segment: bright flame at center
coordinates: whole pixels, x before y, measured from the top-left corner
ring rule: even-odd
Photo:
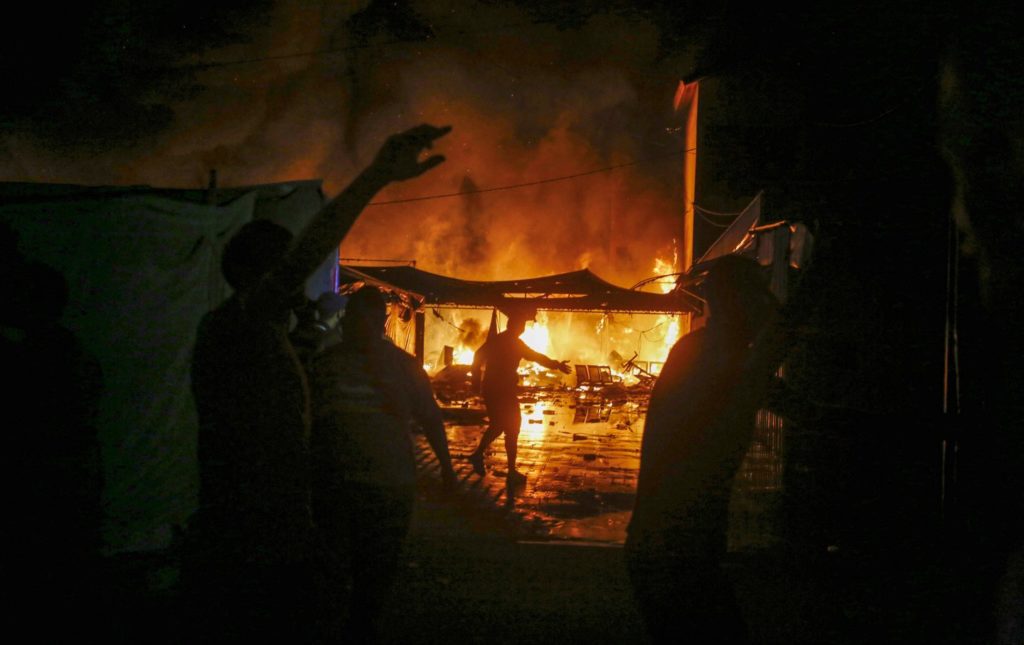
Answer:
[[[520,337],[529,347],[540,353],[547,354],[551,351],[551,345],[550,334],[547,325],[547,318],[542,314],[538,314],[538,321],[527,322],[526,329]]]
[[[459,365],[472,365],[475,355],[475,351],[472,349],[463,345],[455,349],[453,353],[453,363]]]

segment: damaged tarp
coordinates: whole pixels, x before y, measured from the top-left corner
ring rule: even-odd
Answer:
[[[198,320],[227,297],[230,292],[220,273],[219,262],[222,246],[245,222],[266,217],[297,232],[324,203],[319,181],[288,183],[218,191],[157,189],[146,187],[96,187],[10,183],[0,184],[0,220],[8,222],[18,235],[18,249],[27,257],[59,269],[68,280],[70,295],[62,323],[77,334],[84,346],[100,363],[103,384],[98,421],[105,481],[104,545],[108,552],[154,550],[168,546],[174,526],[182,526],[198,504],[197,423],[189,380],[191,354]],[[311,296],[333,288],[336,257],[330,258],[306,288]]]
[[[738,251],[747,237],[750,230],[759,224],[761,218],[763,193],[759,192],[752,200],[744,210],[740,212],[728,227],[694,264],[695,266]]]
[[[689,270],[677,281],[677,290],[689,289],[698,284],[717,260],[728,255],[740,255],[753,259],[766,268],[772,290],[780,299],[785,300],[790,270],[799,270],[805,266],[810,256],[814,237],[803,223],[779,220],[766,223],[762,221],[762,193],[758,193],[750,203]]]
[[[659,294],[622,288],[605,281],[586,269],[541,277],[506,281],[474,281],[457,279],[421,270],[411,266],[364,266],[342,265],[339,270],[339,284],[362,282],[405,293],[413,297],[419,304],[444,307],[499,307],[528,300],[539,309],[553,311],[652,313],[670,314],[699,312],[699,307],[684,293]]]

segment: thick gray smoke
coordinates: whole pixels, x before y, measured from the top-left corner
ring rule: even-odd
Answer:
[[[174,64],[194,66],[193,91],[162,94],[157,87],[145,98],[170,116],[162,127],[131,140],[74,149],[55,146],[28,129],[4,136],[0,167],[4,180],[200,187],[215,167],[222,186],[320,178],[332,196],[365,165],[387,134],[426,121],[456,128],[438,147],[449,161],[428,176],[387,189],[378,202],[437,194],[478,192],[457,197],[370,207],[343,246],[344,257],[414,258],[423,269],[480,279],[521,277],[588,267],[609,280],[627,285],[652,274],[655,256],[670,258],[681,229],[681,137],[671,109],[671,96],[683,63],[658,53],[658,27],[634,14],[594,14],[565,26],[510,5],[481,2],[352,2],[340,6],[280,1],[246,24],[236,43],[195,49]],[[564,181],[544,181],[613,166],[621,167]],[[535,182],[527,187],[492,192],[488,189]]]

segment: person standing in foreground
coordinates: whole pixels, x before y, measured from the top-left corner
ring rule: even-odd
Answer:
[[[98,640],[108,625],[105,578],[102,554],[103,478],[97,418],[102,391],[102,374],[99,362],[74,331],[61,322],[71,294],[65,275],[49,265],[27,260],[12,248],[13,253],[3,259],[7,307],[0,316],[0,358],[6,374],[3,405],[7,430],[2,458],[3,491],[0,569],[0,589],[11,628],[23,634],[22,642],[59,642],[72,639]],[[63,620],[38,620],[59,610]]]
[[[401,550],[410,525],[417,473],[410,427],[415,424],[422,430],[439,461],[442,480],[448,490],[456,478],[451,464],[443,419],[425,372],[413,357],[391,343],[383,334],[387,316],[385,299],[378,288],[366,285],[349,297],[342,323],[342,341],[314,356],[310,374],[313,409],[312,449],[313,459],[313,515],[331,560],[327,572],[334,635],[340,640],[361,643],[376,642],[379,615],[394,580]],[[346,579],[351,578],[351,597],[345,602]],[[348,610],[347,626],[342,627],[346,606]]]
[[[309,396],[305,375],[288,336],[291,309],[303,301],[303,284],[345,236],[371,198],[391,182],[414,178],[443,162],[442,155],[420,160],[418,156],[451,128],[422,125],[388,138],[372,163],[315,217],[293,245],[287,230],[263,219],[248,223],[229,242],[222,257],[222,273],[236,292],[200,322],[192,365],[192,385],[199,418],[198,446],[200,478],[199,509],[190,525],[189,552],[183,574],[199,615],[194,618],[206,632],[195,635],[196,639],[229,642],[258,639],[284,642],[313,641],[315,618],[311,618],[314,559],[308,458]]]
[[[489,419],[489,425],[476,449],[468,458],[476,474],[485,475],[484,452],[497,437],[503,433],[508,464],[507,479],[510,484],[522,484],[526,477],[517,470],[517,445],[521,422],[521,417],[517,393],[518,379],[518,366],[521,360],[525,359],[567,374],[571,371],[566,361],[557,361],[531,349],[519,337],[525,330],[526,322],[533,319],[535,314],[532,310],[518,308],[510,310],[507,328],[483,344],[475,353],[472,368],[473,390],[482,392]]]
[[[728,507],[733,480],[752,439],[756,411],[762,405],[781,359],[777,301],[767,287],[756,262],[736,256],[725,256],[708,271],[706,297],[711,314],[705,327],[682,337],[673,348],[653,389],[643,437],[637,494],[626,543],[627,562],[635,596],[652,637],[670,633],[673,638],[700,642],[743,643],[749,637],[731,586],[721,570],[728,528]]]

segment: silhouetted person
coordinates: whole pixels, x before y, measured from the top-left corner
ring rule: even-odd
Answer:
[[[744,642],[748,637],[731,585],[719,568],[726,549],[729,498],[733,480],[753,437],[755,413],[762,403],[776,367],[781,360],[776,331],[777,302],[765,285],[756,262],[735,256],[725,256],[708,271],[706,295],[710,314],[706,326],[683,337],[673,348],[652,391],[643,438],[636,500],[626,543],[629,570],[636,597],[650,633],[658,639],[665,633],[674,642]]]
[[[186,578],[197,587],[201,636],[219,641],[261,638],[283,642],[309,640],[313,621],[309,618],[313,550],[308,453],[309,399],[306,377],[288,336],[291,309],[302,304],[304,282],[342,240],[372,196],[391,182],[416,177],[444,161],[440,155],[421,161],[417,157],[450,129],[423,125],[390,137],[370,165],[343,192],[325,206],[293,244],[286,230],[263,219],[246,224],[224,249],[222,271],[236,293],[200,322],[193,361],[192,383],[199,419],[200,507],[189,529],[195,532]]]
[[[75,625],[72,631],[64,621],[24,624],[39,641],[59,640],[71,633],[92,636],[100,626],[102,475],[96,419],[101,380],[98,362],[86,351],[75,334],[60,323],[70,293],[64,276],[52,267],[37,262],[12,263],[12,281],[6,284],[2,359],[7,378],[3,386],[7,402],[4,407],[6,434],[3,465],[3,581],[6,611],[20,619],[59,612]]]
[[[387,315],[385,301],[379,289],[367,285],[349,297],[343,319],[342,341],[315,356],[310,371],[314,416],[312,441],[314,472],[313,502],[314,516],[333,561],[330,579],[338,620],[344,616],[346,569],[352,580],[347,629],[336,635],[350,642],[372,642],[376,640],[377,620],[393,581],[401,549],[409,527],[413,507],[416,473],[411,427],[413,423],[421,428],[438,459],[446,488],[454,481],[443,420],[425,372],[415,359],[382,336]]]
[[[517,470],[517,445],[521,422],[521,417],[517,391],[519,362],[524,359],[567,374],[571,371],[566,362],[552,359],[530,348],[519,337],[525,330],[526,322],[534,318],[534,311],[516,308],[509,311],[507,328],[483,344],[475,353],[472,368],[474,390],[482,391],[489,419],[489,425],[476,449],[468,458],[475,473],[485,475],[484,452],[496,438],[503,434],[508,465],[507,479],[509,483],[518,484],[525,481],[525,476]]]

